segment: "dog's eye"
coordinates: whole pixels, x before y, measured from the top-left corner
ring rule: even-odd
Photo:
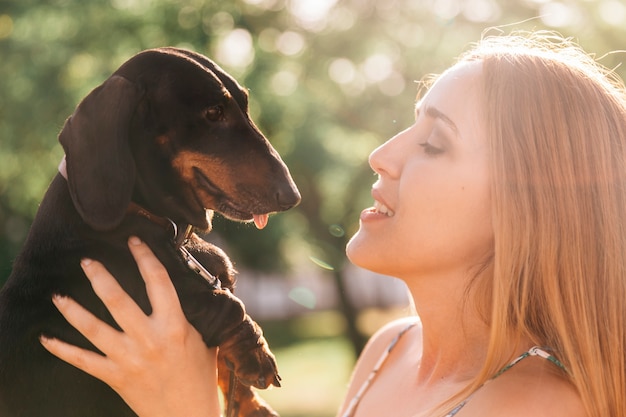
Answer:
[[[207,120],[212,121],[218,121],[222,119],[223,117],[223,108],[220,106],[212,106],[205,110],[205,116]]]

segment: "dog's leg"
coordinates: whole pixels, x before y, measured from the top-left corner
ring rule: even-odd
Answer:
[[[184,246],[199,262],[203,267],[220,280],[222,289],[227,289],[234,293],[235,279],[236,271],[230,259],[222,249],[214,245],[203,240],[194,233],[189,237]]]
[[[226,417],[278,417],[278,414],[255,392],[251,386],[244,384],[238,380],[231,363],[229,363],[220,350],[218,358],[218,380],[221,391],[224,393]]]
[[[197,315],[195,321],[188,315],[190,320],[203,335],[210,346],[210,339],[219,341],[219,383],[226,402],[227,417],[275,417],[279,416],[255,393],[252,386],[264,389],[271,385],[280,386],[280,379],[276,370],[276,363],[260,328],[245,312],[243,304],[232,294],[235,278],[235,271],[229,259],[221,249],[205,242],[193,235],[185,245],[203,265],[220,279],[223,288],[228,290],[215,290],[211,297],[215,298],[210,302],[220,304],[219,313],[213,316],[210,322],[206,321],[207,314]],[[187,302],[182,306],[192,306]]]
[[[250,317],[246,315],[240,325],[224,335],[220,346],[220,355],[234,372],[241,383],[254,386],[262,390],[272,385],[280,387],[280,378],[277,372],[275,359],[269,348],[260,328]]]
[[[202,335],[207,346],[219,346],[219,352],[221,365],[220,382],[225,397],[229,397],[230,386],[228,379],[230,371],[233,371],[238,382],[235,388],[232,406],[240,408],[237,417],[270,417],[277,416],[252,390],[252,386],[263,390],[271,385],[280,386],[275,358],[271,352],[259,326],[246,314],[243,304],[227,290],[214,290],[209,294],[196,293],[193,299],[188,298],[182,305],[188,320]],[[214,314],[206,314],[207,296],[211,310]]]

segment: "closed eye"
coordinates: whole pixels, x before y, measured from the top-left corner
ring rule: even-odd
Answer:
[[[444,151],[443,149],[435,147],[428,142],[422,142],[424,143],[419,143],[419,147],[420,145],[424,150],[425,155],[435,156],[443,153]]]

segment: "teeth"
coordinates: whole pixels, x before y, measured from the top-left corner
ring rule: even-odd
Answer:
[[[374,205],[374,209],[378,212],[382,214],[386,215],[390,217],[394,215],[394,212],[391,210],[386,206],[380,202],[375,200]]]

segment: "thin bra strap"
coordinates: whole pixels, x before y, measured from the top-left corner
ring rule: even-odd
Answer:
[[[527,357],[532,356],[538,356],[548,360],[563,370],[567,372],[566,367],[555,357],[550,354],[545,350],[537,346],[535,346],[525,352],[503,368],[490,379],[492,380],[496,378],[522,360]]]
[[[516,358],[504,367],[488,380],[480,386],[466,398],[456,406],[447,414],[443,417],[452,417],[460,411],[469,401],[478,390],[504,373],[525,358],[532,356],[538,356],[548,360],[566,372],[568,372],[566,367],[555,357],[542,348],[536,346],[533,347]]]
[[[379,371],[389,356],[390,353],[404,334],[410,329],[415,326],[416,322],[412,322],[403,328],[395,337],[379,359],[367,378],[361,386],[359,390],[352,399],[346,410],[341,417],[351,417],[354,413],[362,397],[369,387]]]
[[[352,417],[360,401],[365,393],[371,385],[377,374],[402,336],[418,323],[412,322],[403,328],[395,337],[381,356],[365,381],[364,381],[359,390],[352,399],[347,408],[341,417]],[[451,411],[443,417],[452,417],[461,410],[479,389],[505,372],[524,359],[531,356],[538,356],[548,360],[566,372],[568,372],[565,366],[555,357],[542,348],[536,346],[533,347],[516,358],[504,367],[451,410]]]

